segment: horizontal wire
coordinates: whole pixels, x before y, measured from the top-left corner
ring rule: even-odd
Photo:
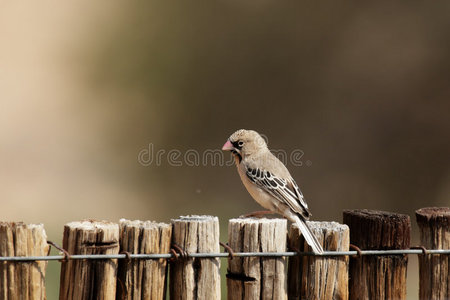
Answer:
[[[10,257],[0,257],[0,261],[26,262],[41,261],[59,261],[67,259],[68,260],[82,260],[87,259],[91,260],[112,259],[125,259],[129,258],[134,259],[167,259],[174,258],[173,254],[167,254],[103,254],[81,255],[71,255],[66,257],[62,255],[50,256],[44,256]],[[353,256],[358,255],[358,251],[324,251],[323,255],[311,252],[236,252],[231,255],[235,257],[281,257],[304,256],[332,257],[335,256]],[[398,250],[361,250],[360,254],[364,256],[367,255],[392,255],[413,254],[450,254],[450,249],[427,249],[425,253],[424,253],[422,249],[400,249]],[[225,258],[230,256],[230,254],[226,252],[222,252],[218,253],[188,253],[186,257],[193,258]]]

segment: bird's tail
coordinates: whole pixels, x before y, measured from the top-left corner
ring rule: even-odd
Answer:
[[[306,241],[311,247],[314,253],[321,254],[323,254],[323,249],[321,245],[309,227],[306,223],[302,218],[298,217],[299,218],[295,218],[295,222],[299,228]]]

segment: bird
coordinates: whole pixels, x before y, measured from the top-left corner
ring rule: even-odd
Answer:
[[[284,164],[269,150],[266,141],[257,131],[241,129],[233,133],[227,140],[221,150],[229,151],[233,154],[238,172],[243,183],[249,193],[256,202],[266,209],[272,212],[283,216],[298,226],[306,241],[315,253],[319,254],[323,254],[323,248],[309,227],[306,222],[311,216],[308,206],[301,191]]]

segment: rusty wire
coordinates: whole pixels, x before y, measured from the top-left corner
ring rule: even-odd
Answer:
[[[335,257],[336,256],[351,256],[360,255],[364,256],[371,255],[406,255],[410,254],[425,255],[450,255],[450,249],[437,249],[413,248],[411,249],[387,250],[361,250],[359,254],[358,251],[326,251],[322,254],[318,254],[311,252],[234,252],[232,257],[281,257],[304,256]],[[151,259],[170,259],[174,257],[174,253],[154,254],[102,254],[80,255],[73,255],[67,256],[63,255],[45,256],[22,256],[20,257],[16,256],[0,257],[0,261],[24,262],[43,261],[79,260],[123,259],[142,259],[146,260]],[[220,252],[218,253],[186,253],[186,258],[226,258],[230,257],[230,252]]]

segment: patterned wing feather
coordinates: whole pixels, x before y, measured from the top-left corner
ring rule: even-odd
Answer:
[[[247,177],[254,183],[271,195],[287,205],[295,212],[301,215],[306,221],[311,215],[311,214],[305,201],[303,195],[295,182],[292,178],[285,179],[277,176],[271,172],[257,168],[254,169],[247,166],[246,171]]]

